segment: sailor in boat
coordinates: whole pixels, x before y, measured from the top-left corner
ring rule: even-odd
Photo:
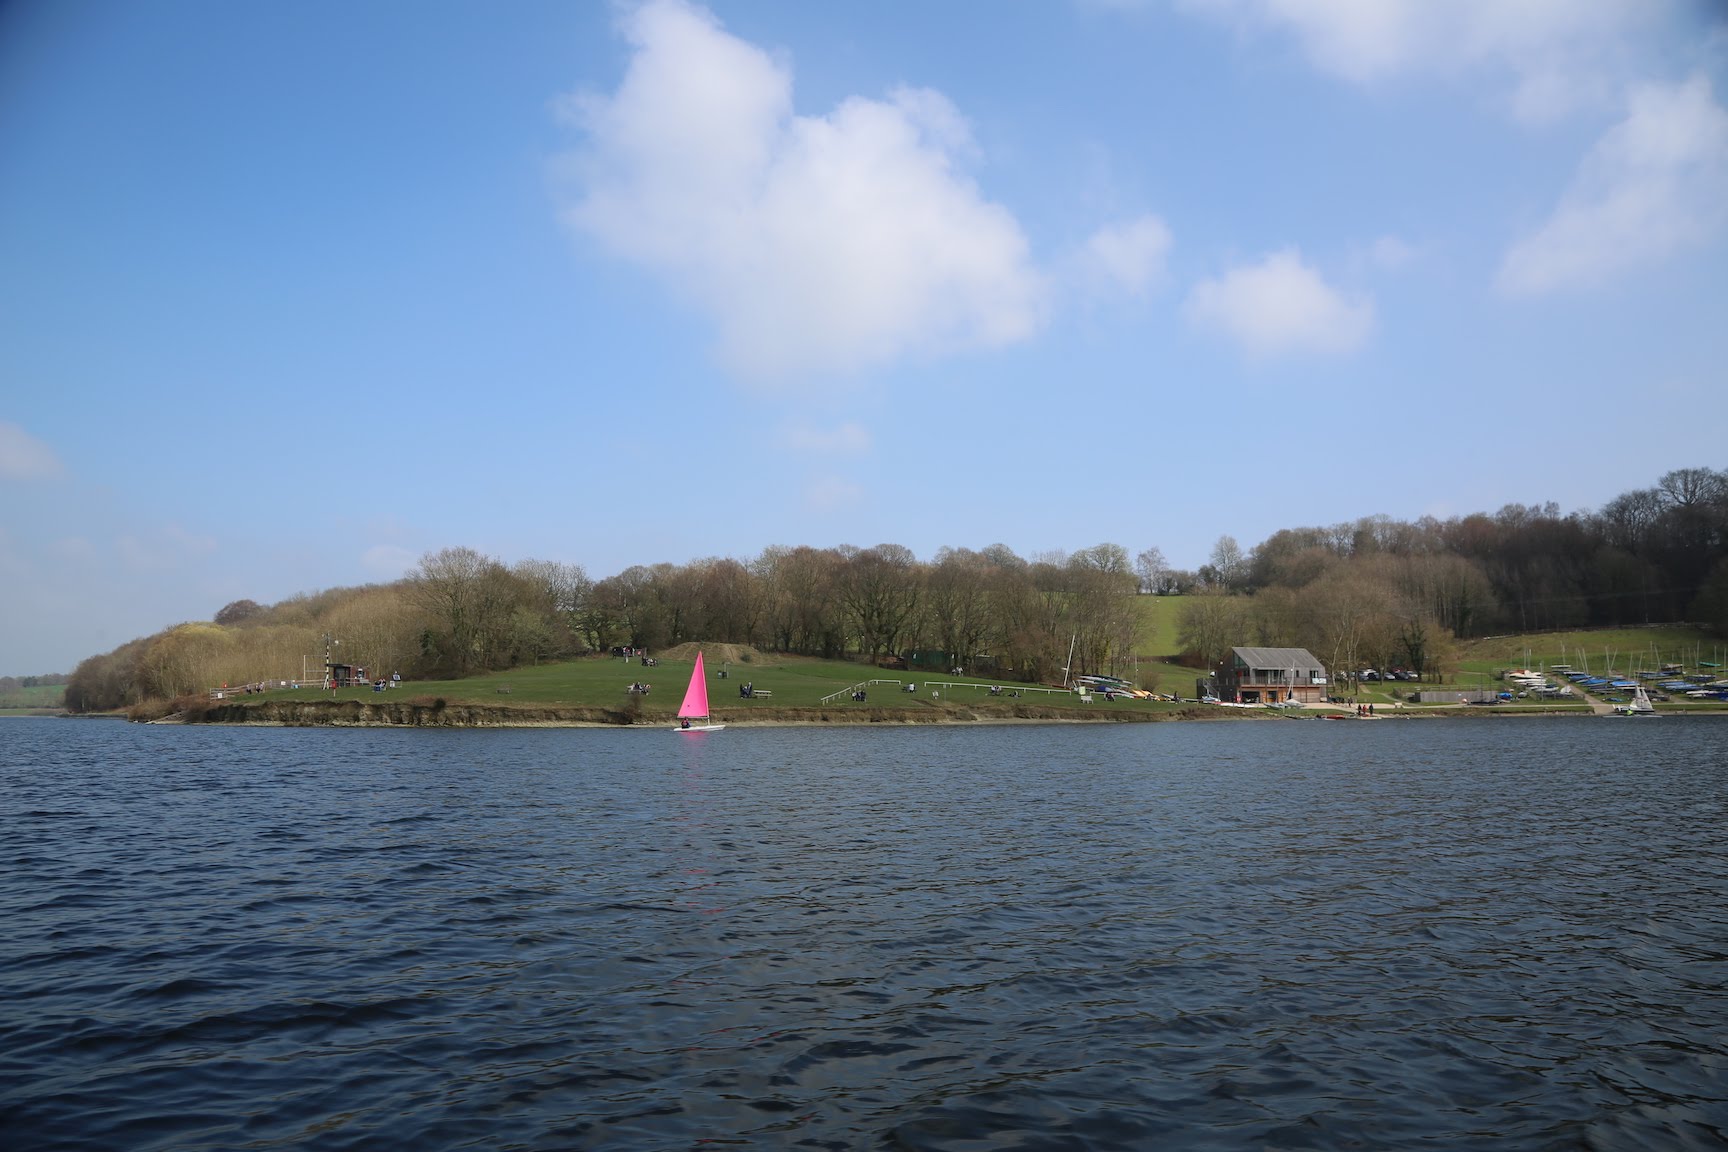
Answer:
[[[681,727],[688,730],[691,726],[689,718],[686,717],[681,720]]]

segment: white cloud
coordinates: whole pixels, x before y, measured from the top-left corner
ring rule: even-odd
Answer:
[[[1499,270],[1498,287],[1513,295],[1536,295],[1557,289],[1599,284],[1624,271],[1659,261],[1689,246],[1710,240],[1728,221],[1728,111],[1715,101],[1709,81],[1701,76],[1679,86],[1645,86],[1632,92],[1628,114],[1595,144],[1549,220],[1509,249]]]
[[[15,578],[24,574],[28,569],[21,554],[16,550],[4,525],[0,525],[0,572]]]
[[[1384,270],[1396,270],[1403,267],[1416,257],[1417,250],[1400,238],[1392,235],[1383,235],[1375,240],[1369,248],[1367,254],[1368,261],[1372,266]]]
[[[363,552],[360,559],[361,568],[370,575],[390,580],[398,579],[417,566],[419,557],[407,549],[394,545],[382,544],[370,547]]]
[[[1145,215],[1133,220],[1106,226],[1095,232],[1086,242],[1079,259],[1082,277],[1094,291],[1108,290],[1142,297],[1164,278],[1167,257],[1172,243],[1170,230],[1162,219],[1154,215]]]
[[[64,469],[51,447],[33,437],[17,424],[0,421],[0,478],[12,480],[32,480],[58,477]]]
[[[168,523],[145,534],[126,533],[116,539],[115,548],[123,565],[134,571],[169,570],[180,568],[189,560],[216,552],[217,544],[215,538],[191,533],[178,523]]]
[[[723,356],[739,373],[765,379],[811,370],[849,370],[914,354],[1011,344],[1031,336],[1042,320],[1044,287],[1016,218],[984,197],[960,167],[973,150],[965,122],[945,97],[930,90],[902,89],[881,100],[852,97],[824,117],[794,115],[791,71],[759,48],[728,35],[708,12],[676,0],[652,0],[627,14],[623,27],[636,52],[616,93],[570,97],[562,109],[587,135],[587,149],[572,162],[581,193],[564,214],[568,223],[625,258],[654,268],[717,320]]]
[[[1259,358],[1298,352],[1346,353],[1355,350],[1365,342],[1373,323],[1373,304],[1366,300],[1347,300],[1304,263],[1296,249],[1286,249],[1271,254],[1258,264],[1234,267],[1221,277],[1201,282],[1190,292],[1185,308],[1189,322],[1203,329],[1218,331],[1238,342],[1250,355]]]
[[[50,555],[68,562],[82,565],[98,559],[98,552],[93,542],[85,537],[75,536],[55,539],[49,543],[47,549]]]
[[[812,477],[805,485],[803,496],[806,507],[815,512],[828,513],[861,503],[864,495],[864,489],[855,482],[836,476]]]
[[[1683,15],[1683,5],[1665,0],[1181,0],[1184,7],[1230,22],[1243,31],[1280,30],[1292,34],[1313,66],[1361,85],[1411,73],[1453,74],[1504,72],[1511,79],[1508,107],[1520,120],[1546,121],[1577,107],[1606,101],[1629,73],[1634,55],[1646,32]]]
[[[872,436],[868,429],[854,422],[848,422],[831,429],[820,429],[805,425],[789,427],[785,433],[785,441],[792,450],[802,453],[827,457],[857,457],[867,455],[873,447]]]

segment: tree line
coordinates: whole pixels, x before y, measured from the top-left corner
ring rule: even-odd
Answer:
[[[654,651],[688,641],[740,643],[766,651],[874,661],[913,649],[934,649],[986,674],[1038,683],[1071,672],[1121,673],[1137,654],[1180,649],[1184,662],[1207,668],[1234,644],[1306,647],[1335,670],[1377,663],[1439,668],[1455,640],[1493,633],[1696,619],[1728,636],[1728,472],[1682,468],[1591,513],[1561,514],[1556,506],[1507,505],[1497,513],[1411,521],[1374,517],[1324,528],[1284,528],[1248,551],[1224,535],[1196,571],[1172,569],[1155,546],[1132,556],[1117,543],[1024,558],[1002,543],[979,550],[946,547],[924,562],[903,546],[771,546],[752,559],[706,558],[683,564],[639,565],[595,581],[580,564],[530,559],[512,565],[462,546],[430,553],[401,581],[300,595],[268,607],[244,599],[225,606],[210,621],[181,624],[83,661],[67,683],[67,703],[73,710],[103,710],[230,685],[321,673],[327,643],[341,662],[416,679],[463,676],[626,646]],[[1135,595],[1189,595],[1175,638],[1145,635]]]
[[[43,675],[16,677],[12,676],[0,676],[0,694],[9,694],[24,688],[43,686],[57,686],[66,684],[69,678],[66,674],[47,674]]]
[[[1509,504],[1493,515],[1479,513],[1441,521],[1429,516],[1410,522],[1375,516],[1327,527],[1284,529],[1245,554],[1230,537],[1221,538],[1207,563],[1192,576],[1192,590],[1203,593],[1183,612],[1181,642],[1192,661],[1210,666],[1234,643],[1306,647],[1330,667],[1340,670],[1399,664],[1418,670],[1443,668],[1454,641],[1483,635],[1691,621],[1728,636],[1728,472],[1701,468],[1670,471],[1652,487],[1622,494],[1594,513],[1561,514],[1556,505]]]

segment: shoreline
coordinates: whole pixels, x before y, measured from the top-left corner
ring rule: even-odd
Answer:
[[[1200,705],[1163,712],[1099,711],[1089,713],[1023,706],[1012,711],[994,712],[969,709],[918,712],[878,709],[869,714],[805,708],[758,710],[747,716],[716,715],[715,720],[735,728],[800,727],[892,727],[1054,724],[1068,725],[1287,720],[1414,721],[1471,718],[1527,719],[1593,716],[1592,712],[1576,708],[1494,710],[1451,706],[1424,710],[1402,709],[1367,717],[1318,709],[1292,714],[1284,711],[1231,709]],[[299,702],[289,705],[217,705],[195,716],[179,713],[133,722],[158,724],[279,727],[423,728],[570,728],[676,730],[675,716],[642,717],[604,708],[502,708],[494,706],[453,704],[441,706],[344,702]],[[1728,716],[1728,708],[1658,714]]]

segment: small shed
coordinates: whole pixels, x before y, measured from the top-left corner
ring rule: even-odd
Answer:
[[[333,662],[326,662],[326,684],[338,687],[362,686],[366,683],[363,667]]]

